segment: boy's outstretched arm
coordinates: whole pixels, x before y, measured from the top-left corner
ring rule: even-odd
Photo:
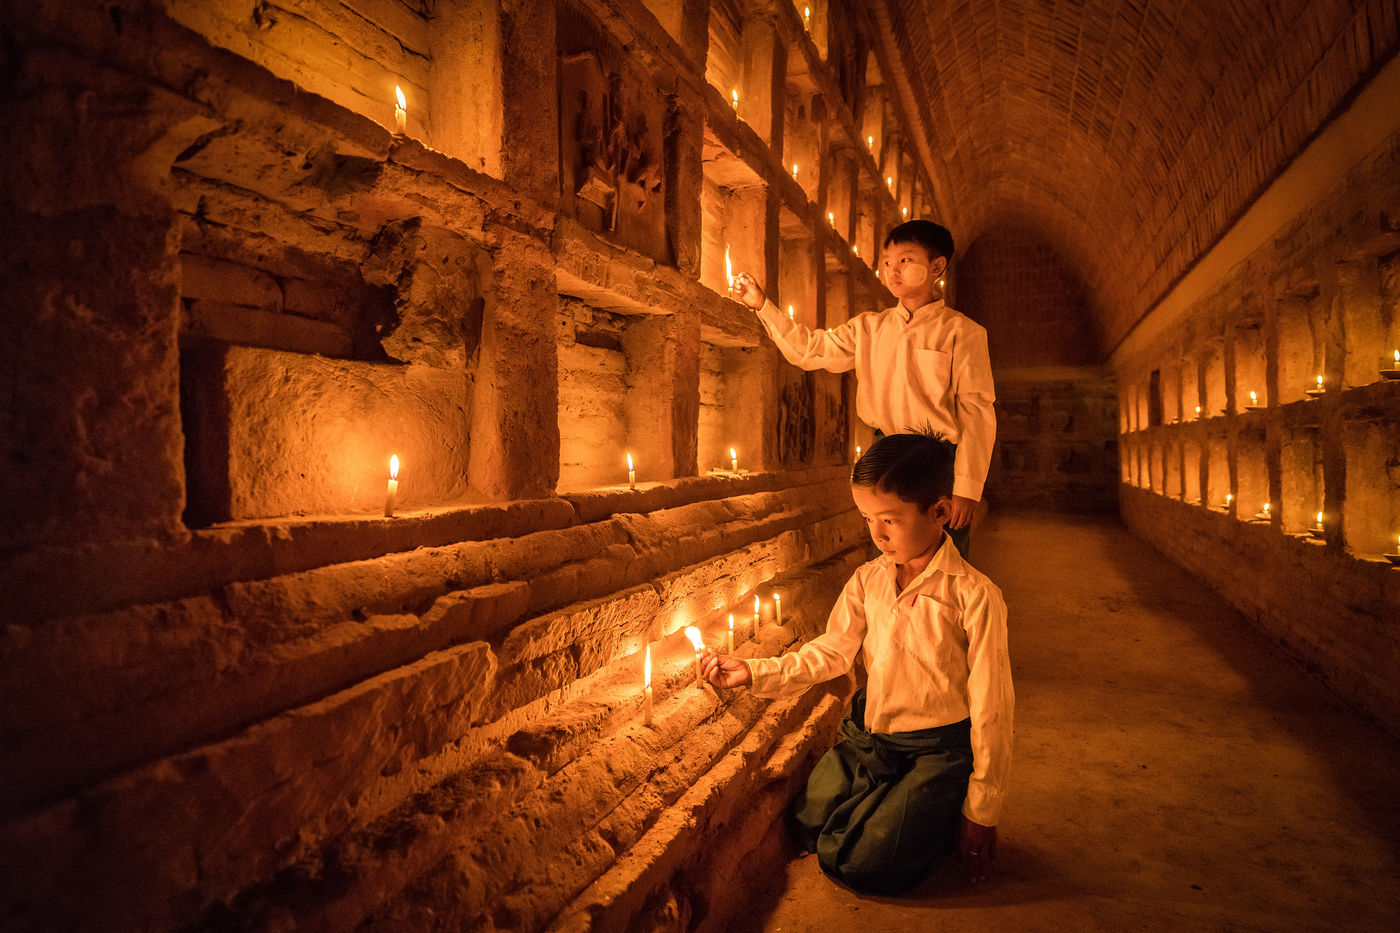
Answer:
[[[768,299],[752,274],[742,271],[735,275],[730,294],[756,312],[758,318],[777,348],[787,361],[806,370],[823,369],[838,373],[852,370],[856,364],[856,337],[853,322],[848,322],[829,331],[818,328],[809,328],[788,318]]]

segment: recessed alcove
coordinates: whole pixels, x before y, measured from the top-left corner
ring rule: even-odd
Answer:
[[[796,172],[794,177],[809,202],[815,202],[821,189],[822,179],[822,123],[825,117],[825,105],[821,98],[809,88],[810,80],[806,81],[790,78],[784,100],[783,167],[789,173]],[[789,67],[804,60],[793,54],[789,59]]]
[[[1210,507],[1228,511],[1227,500],[1239,511],[1236,488],[1231,476],[1228,443],[1223,435],[1211,435],[1206,440],[1205,445],[1207,494],[1205,502]]]
[[[710,5],[708,20],[708,43],[705,61],[705,79],[727,103],[732,103],[734,94],[738,92],[740,100],[739,112],[741,116],[746,95],[743,85],[743,72],[742,61],[743,5],[733,0],[720,0]]]
[[[793,319],[809,327],[817,327],[817,247],[807,227],[794,215],[783,209],[781,218],[778,256],[779,276],[774,300],[783,311],[791,309]]]
[[[712,136],[707,136],[701,195],[701,249],[700,282],[721,295],[727,295],[726,256],[733,274],[743,271],[751,272],[766,287],[764,240],[766,208],[766,189],[752,169],[722,146]]]
[[[1135,409],[1133,403],[1133,387],[1131,383],[1125,383],[1120,386],[1118,400],[1118,409],[1119,431],[1121,436],[1133,431],[1132,420]]]
[[[1314,428],[1284,429],[1280,442],[1281,500],[1277,506],[1283,530],[1292,533],[1305,533],[1316,524],[1316,512],[1324,511],[1325,495],[1325,477],[1318,432]]]
[[[1162,442],[1153,440],[1148,446],[1148,456],[1146,484],[1146,488],[1159,495],[1166,495],[1165,478],[1165,463],[1166,455],[1165,446]]]
[[[768,398],[762,362],[762,352],[757,348],[706,343],[701,346],[699,376],[699,404],[697,437],[699,474],[703,475],[711,469],[731,470],[730,449],[736,452],[739,469],[756,472],[766,468],[763,440],[763,422],[752,414]]]
[[[1182,449],[1179,443],[1172,441],[1168,441],[1163,444],[1163,483],[1162,494],[1175,499],[1184,499],[1184,492],[1182,481]]]
[[[856,166],[849,149],[840,149],[828,154],[825,210],[827,222],[842,240],[847,240],[852,234],[853,213],[854,207],[853,202]]]
[[[668,478],[669,470],[657,468],[662,462],[669,468],[669,457],[661,457],[670,439],[658,437],[653,425],[635,422],[630,416],[637,402],[635,394],[654,387],[638,385],[646,368],[634,365],[628,350],[627,332],[632,323],[642,319],[596,308],[581,301],[560,296],[558,358],[559,380],[559,488],[568,490],[620,484],[627,482],[626,454],[632,452],[641,480]]]
[[[1190,358],[1184,358],[1179,365],[1180,379],[1180,394],[1181,400],[1180,415],[1182,422],[1198,420],[1207,414],[1200,400],[1199,386],[1200,376],[1195,359]],[[1197,410],[1198,405],[1202,410],[1198,414]]]
[[[1134,430],[1145,430],[1152,426],[1151,414],[1153,402],[1153,396],[1150,379],[1145,383],[1139,383],[1135,385],[1134,390],[1135,409],[1134,416]]]
[[[1178,366],[1166,366],[1160,372],[1161,415],[1163,424],[1172,424],[1182,420],[1182,393],[1181,389],[1182,369]]]
[[[1278,299],[1276,309],[1278,400],[1282,403],[1294,402],[1308,397],[1306,392],[1317,389],[1317,376],[1324,376],[1324,389],[1339,389],[1327,378],[1326,339],[1325,324],[1315,288],[1304,294],[1289,294]]]
[[[1226,389],[1225,366],[1223,341],[1215,337],[1203,346],[1200,364],[1202,369],[1204,392],[1204,400],[1201,404],[1203,417],[1211,418],[1219,416],[1227,410],[1228,404]]]
[[[1346,547],[1359,554],[1396,553],[1400,531],[1400,421],[1359,419],[1344,424],[1342,436],[1345,459],[1346,495],[1343,506],[1343,523]]]
[[[808,35],[814,44],[820,59],[826,59],[828,52],[829,15],[828,10],[829,0],[795,0],[794,7],[799,19],[804,22]]]
[[[1185,502],[1195,504],[1203,504],[1201,493],[1201,443],[1196,440],[1187,440],[1182,445],[1182,496]]]
[[[1263,511],[1266,503],[1270,504],[1270,513],[1277,508],[1277,503],[1270,502],[1265,436],[1263,430],[1247,430],[1240,432],[1236,439],[1236,454],[1235,471],[1237,487],[1237,516],[1245,520],[1253,519]]]
[[[1243,411],[1251,407],[1266,407],[1268,403],[1267,368],[1264,335],[1258,321],[1251,318],[1235,326],[1233,333],[1233,344],[1235,411]]]
[[[1338,314],[1345,339],[1342,357],[1345,385],[1358,386],[1377,381],[1381,356],[1389,356],[1394,348],[1385,344],[1389,329],[1382,315],[1380,262],[1373,255],[1361,255],[1335,265],[1336,293],[1334,313]]]
[[[874,192],[862,198],[856,219],[856,225],[852,241],[853,253],[860,262],[871,268],[878,268],[878,248],[876,226],[877,211],[874,205]]]
[[[829,330],[845,323],[862,310],[858,308],[853,310],[851,304],[852,300],[850,274],[843,258],[829,251],[824,252],[825,271],[824,278],[824,319],[818,323]]]
[[[1129,445],[1124,443],[1119,443],[1119,457],[1121,481],[1127,485],[1133,485],[1133,472],[1132,465],[1134,457],[1133,449]]]

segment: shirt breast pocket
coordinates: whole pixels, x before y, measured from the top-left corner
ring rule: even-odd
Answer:
[[[917,347],[911,347],[909,351],[910,369],[910,381],[917,386],[925,397],[934,401],[940,400],[951,391],[952,361],[952,354],[939,350]]]

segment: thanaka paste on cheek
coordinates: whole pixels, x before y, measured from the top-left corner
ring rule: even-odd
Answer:
[[[927,281],[929,273],[928,266],[923,264],[911,263],[907,263],[901,270],[901,276],[904,284],[915,287],[922,285]]]

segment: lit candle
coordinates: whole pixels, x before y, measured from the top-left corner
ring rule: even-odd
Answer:
[[[795,181],[798,178],[799,168],[798,164],[794,163],[792,167],[792,175]]]
[[[829,223],[834,227],[835,220],[834,219],[834,212],[828,212]]]
[[[902,216],[907,218],[909,213],[909,208],[906,206],[902,208]]]
[[[694,648],[695,658],[696,686],[703,688],[704,683],[702,673],[701,654],[704,648],[703,638],[699,629],[694,626],[687,626],[684,631]]]
[[[1195,408],[1195,414],[1197,419],[1199,419],[1201,415],[1201,406],[1197,405]]]
[[[788,315],[791,320],[795,320],[795,310],[793,305],[788,305]]]
[[[752,627],[754,637],[756,637],[758,631],[760,619],[760,599],[758,595],[755,595],[754,600],[753,622]]]
[[[1266,501],[1263,505],[1261,513],[1262,516],[1267,517],[1270,515],[1270,503]]]
[[[730,451],[731,463],[731,471],[737,473],[737,451],[732,447]]]
[[[859,255],[858,252],[858,246],[854,245],[852,245],[852,251],[853,255]]]
[[[1233,501],[1233,494],[1228,492],[1225,501],[1225,506],[1228,510]]]
[[[385,517],[393,517],[395,509],[398,486],[397,475],[399,468],[399,459],[396,454],[390,457],[390,477],[388,481],[384,512]]]
[[[775,591],[774,595],[775,615],[776,624],[781,626],[783,623],[782,619],[781,598],[781,594]]]
[[[734,617],[731,612],[728,617],[727,648],[727,654],[731,656],[734,654]]]
[[[395,92],[396,96],[395,117],[395,127],[398,134],[406,134],[406,99],[400,86],[396,85]]]
[[[653,705],[652,670],[650,644],[648,643],[645,650],[644,671],[644,725],[652,726]]]
[[[737,89],[733,89],[731,93],[731,100],[733,108],[737,112],[738,105],[739,101],[739,97]]]
[[[1316,515],[1316,527],[1320,532],[1324,527],[1324,513],[1320,510]]]
[[[626,456],[628,468],[628,473],[629,487],[634,490],[636,486],[635,472],[633,458],[629,451]]]
[[[1383,377],[1390,379],[1395,379],[1400,378],[1400,350],[1395,350],[1393,354],[1393,362],[1389,359],[1383,359],[1380,372]]]
[[[735,278],[732,272],[732,265],[730,257],[730,247],[726,243],[725,254],[725,265],[727,284],[728,290],[733,291],[735,284]]]
[[[868,147],[869,148],[873,149],[874,143],[873,135],[868,135],[867,139]]]
[[[810,25],[810,15],[811,11],[809,6],[804,6],[803,13],[804,27]]]
[[[1316,387],[1319,392],[1323,391],[1324,387],[1324,378],[1321,374],[1316,377]]]
[[[940,278],[937,283],[940,288],[943,288],[945,284],[945,280],[941,278]]]
[[[887,187],[893,187],[894,183],[894,180],[892,176],[887,176]]]
[[[1249,392],[1250,400],[1250,407],[1257,407],[1258,403],[1257,394],[1253,391]]]
[[[858,461],[862,454],[862,448],[859,444],[856,447],[856,457]]]

